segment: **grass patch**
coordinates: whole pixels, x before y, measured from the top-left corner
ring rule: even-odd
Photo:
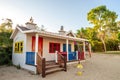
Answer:
[[[107,54],[120,54],[120,51],[106,51],[108,52],[104,52]]]
[[[107,54],[120,54],[120,51],[108,51],[104,52],[97,52],[95,53]]]

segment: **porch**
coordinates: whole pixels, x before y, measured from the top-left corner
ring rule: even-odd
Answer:
[[[46,58],[46,61],[56,60],[55,54],[56,52],[57,51],[64,56],[66,56],[67,60],[68,61],[75,60],[79,60],[79,59],[83,60],[85,58],[85,54],[84,54],[86,50],[85,49],[86,42],[84,41],[74,40],[76,39],[67,39],[50,37],[46,37],[42,35],[42,36],[38,34],[27,34],[27,47],[26,45],[27,50],[26,53],[27,51],[26,55],[28,55],[35,54],[33,55],[34,57],[34,62],[35,60],[34,64],[36,65],[37,58],[36,60],[36,58],[37,54],[35,53],[39,53],[42,57]],[[78,47],[78,46],[81,41],[82,46],[83,47]],[[77,46],[77,50],[76,48]]]
[[[54,69],[55,68],[66,71],[67,69],[67,62],[80,60],[84,60],[85,58],[85,48],[86,42],[81,40],[81,41],[77,38],[74,38],[76,39],[69,37],[71,38],[67,37],[68,39],[65,38],[46,36],[38,34],[27,34],[28,42],[27,40],[27,45],[29,45],[29,46],[25,46],[27,47],[26,58],[26,64],[34,66],[37,66],[37,71],[38,73],[42,73],[42,74],[44,78],[47,73],[46,69],[47,70],[50,70],[46,68],[49,66],[45,63],[51,62],[49,61],[53,61],[54,64],[49,65],[53,68],[53,66],[55,66]],[[82,50],[78,50],[80,49],[78,47],[75,51],[75,46],[77,42],[79,44],[80,41],[82,43],[83,47],[82,45]],[[31,47],[30,44],[32,45]]]

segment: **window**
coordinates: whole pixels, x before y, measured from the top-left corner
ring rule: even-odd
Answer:
[[[15,42],[14,51],[16,53],[22,53],[23,51],[23,41],[19,41],[21,42]]]
[[[19,52],[22,53],[23,51],[23,42],[20,42],[19,45]]]
[[[55,51],[61,52],[60,51],[60,43],[49,43],[49,53],[55,53]]]
[[[66,52],[66,44],[63,44],[63,52]],[[68,44],[68,51],[71,52],[71,44]]]

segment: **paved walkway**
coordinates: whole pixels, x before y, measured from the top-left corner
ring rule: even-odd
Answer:
[[[0,80],[120,80],[120,55],[106,54],[93,54],[92,58],[87,60],[85,61],[87,62],[82,62],[82,63],[84,67],[82,70],[83,71],[83,75],[81,76],[76,75],[76,74],[78,70],[76,67],[77,64],[73,64],[68,66],[68,70],[67,72],[63,72],[65,71],[55,73],[48,75],[44,78],[43,78],[39,75],[34,75],[30,73],[27,71],[23,70],[19,70],[14,67],[10,66],[12,67],[8,67],[2,66],[0,68]]]

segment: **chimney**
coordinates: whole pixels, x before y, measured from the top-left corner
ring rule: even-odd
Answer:
[[[32,16],[29,21],[30,22],[27,22],[25,23],[27,28],[30,29],[36,29],[37,27],[33,20]]]
[[[66,33],[66,31],[64,31],[64,27],[62,25],[59,31],[60,36],[61,35],[65,35]]]

